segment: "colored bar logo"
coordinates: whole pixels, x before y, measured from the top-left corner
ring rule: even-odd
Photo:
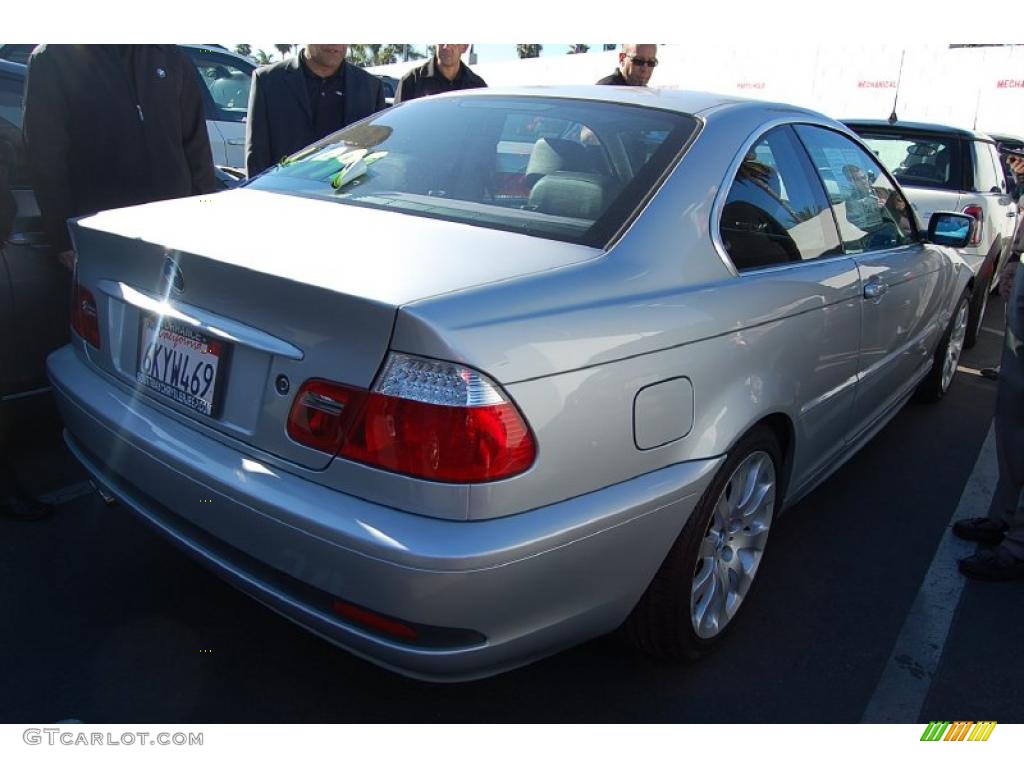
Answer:
[[[969,721],[930,721],[921,737],[920,741],[987,741],[992,732],[997,724],[997,721],[981,721],[977,722]]]

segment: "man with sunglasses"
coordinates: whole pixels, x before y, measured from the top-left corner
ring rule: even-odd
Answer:
[[[597,85],[640,86],[646,86],[657,63],[657,44],[623,44],[619,56],[619,65],[617,70],[612,74],[598,81]]]

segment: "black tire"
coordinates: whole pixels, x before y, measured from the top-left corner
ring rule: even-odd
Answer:
[[[968,320],[968,326],[964,344],[964,349],[971,349],[976,345],[983,321],[993,277],[989,276],[989,278],[977,284],[971,294],[970,307],[970,314]]]
[[[726,461],[718,471],[645,592],[623,627],[625,635],[634,646],[651,656],[672,660],[693,660],[713,650],[736,624],[736,617],[750,600],[751,588],[747,589],[736,611],[714,637],[704,639],[696,632],[692,618],[691,595],[698,566],[698,555],[706,536],[712,536],[709,527],[714,509],[734,473],[747,459],[758,460],[760,452],[768,455],[774,471],[774,491],[766,503],[770,504],[769,528],[763,533],[766,539],[781,500],[779,491],[782,474],[781,450],[774,432],[766,426],[758,426],[743,437],[729,453]],[[751,578],[750,587],[756,584],[756,573],[764,559],[761,555]]]
[[[944,387],[943,377],[944,365],[957,319],[964,306],[968,306],[968,327],[970,323],[970,294],[965,290],[957,304],[949,323],[935,351],[932,366],[925,378],[921,382],[915,392],[914,398],[920,402],[932,403],[940,400],[946,395],[955,379],[955,368],[951,377]],[[964,349],[966,345],[966,333],[964,339]]]

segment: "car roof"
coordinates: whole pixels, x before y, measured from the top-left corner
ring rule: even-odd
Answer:
[[[8,74],[18,76],[22,78],[26,77],[27,66],[6,60],[0,59],[0,73]]]
[[[431,98],[456,98],[498,96],[534,96],[553,98],[566,98],[603,101],[669,110],[692,115],[705,114],[714,111],[724,110],[764,108],[801,114],[831,123],[836,122],[815,111],[792,105],[759,101],[736,96],[705,92],[660,88],[598,85],[572,86],[550,86],[494,87],[448,92]]]
[[[854,130],[869,129],[882,133],[916,132],[938,134],[990,142],[994,140],[987,134],[976,131],[940,124],[897,121],[893,123],[886,120],[856,119],[843,119],[840,121]]]

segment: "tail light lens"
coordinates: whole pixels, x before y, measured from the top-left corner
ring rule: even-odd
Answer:
[[[979,206],[972,205],[964,208],[963,213],[973,217],[977,221],[973,226],[971,238],[969,242],[969,246],[976,246],[980,244],[982,239],[982,232],[984,221],[983,209]]]
[[[80,284],[76,278],[73,283],[72,296],[71,320],[72,330],[98,350],[101,346],[97,307],[95,298],[91,291]]]
[[[295,398],[288,421],[288,434],[299,443],[386,470],[440,482],[466,483],[487,482],[509,477],[529,469],[536,456],[535,440],[518,410],[485,375],[463,366],[401,354],[391,354],[374,388],[368,392],[332,382],[312,380],[305,383]]]

